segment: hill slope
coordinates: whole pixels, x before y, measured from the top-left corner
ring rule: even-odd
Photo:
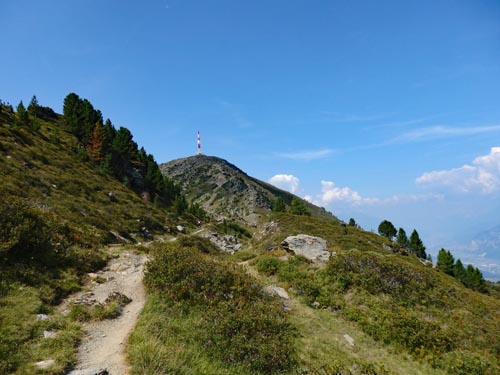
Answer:
[[[218,158],[198,156],[173,161],[161,166],[162,172],[179,183],[190,198],[202,203],[207,210],[219,215],[240,219],[253,212],[260,214],[258,225],[251,230],[252,236],[232,258],[233,262],[250,259],[244,263],[249,274],[264,285],[277,285],[288,291],[291,301],[283,303],[290,308],[289,317],[299,334],[296,351],[288,354],[297,358],[301,368],[287,373],[328,374],[332,373],[353,374],[497,374],[500,370],[500,301],[496,298],[467,289],[458,281],[385,238],[322,216],[318,208],[308,206],[316,217],[299,216],[288,213],[275,213],[269,210],[272,201],[285,193],[250,177],[236,167]],[[326,241],[328,250],[332,255],[327,262],[320,264],[292,254],[283,242],[286,238],[298,234],[320,237]],[[210,284],[211,270],[205,270],[203,285]],[[192,265],[189,261],[178,267],[185,273]],[[344,342],[350,337],[356,337],[350,349]]]
[[[211,156],[199,155],[190,157],[177,159],[160,165],[160,169],[164,175],[170,178],[180,185],[189,199],[203,206],[205,210],[219,218],[226,218],[242,220],[255,225],[255,214],[262,211],[269,212],[274,202],[280,197],[288,206],[296,196],[250,176],[232,164],[223,159]],[[313,217],[329,219],[335,219],[332,214],[305,201],[303,202]]]
[[[51,370],[43,373],[62,374],[74,360],[75,349],[80,335],[78,325],[68,318],[60,317],[50,321],[36,321],[36,314],[55,313],[55,307],[66,295],[80,289],[89,272],[94,272],[105,265],[108,255],[102,248],[105,244],[143,241],[156,233],[165,233],[176,215],[144,199],[118,179],[91,160],[77,137],[67,130],[63,117],[44,106],[22,116],[0,102],[0,374],[24,374],[39,373],[31,364],[52,357],[57,361]],[[59,334],[53,340],[44,340],[43,331],[58,330]]]

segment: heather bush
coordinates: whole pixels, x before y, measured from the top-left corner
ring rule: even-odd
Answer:
[[[148,263],[145,275],[145,283],[149,291],[173,306],[180,309],[186,317],[201,312],[203,316],[196,335],[209,355],[230,365],[241,366],[260,373],[279,373],[293,367],[296,362],[295,332],[280,304],[270,297],[264,294],[260,285],[253,279],[236,266],[222,259],[204,254],[194,248],[184,247],[171,243],[155,249],[153,253],[153,259]]]

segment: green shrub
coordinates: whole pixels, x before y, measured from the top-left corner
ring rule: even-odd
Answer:
[[[90,307],[83,305],[75,304],[71,306],[70,312],[68,316],[69,316],[71,320],[81,322],[85,322],[91,320],[92,313]]]
[[[145,283],[148,288],[165,293],[170,300],[194,305],[198,304],[215,303],[231,299],[243,298],[254,300],[261,297],[263,293],[260,287],[235,266],[204,255],[194,248],[181,248],[174,244],[166,244],[163,249],[154,253],[154,261],[149,262],[146,267]]]
[[[241,366],[260,373],[279,373],[291,368],[296,363],[295,332],[281,306],[270,297],[263,293],[262,288],[248,275],[236,266],[220,259],[208,256],[193,248],[184,248],[175,243],[170,243],[154,250],[152,259],[146,266],[145,283],[148,290],[172,305],[182,309],[188,320],[191,315],[201,312],[203,317],[198,336],[208,353],[212,356],[230,365]]]
[[[243,364],[254,370],[264,373],[278,373],[291,369],[295,364],[293,352],[295,333],[278,303],[274,303],[264,300],[248,303],[238,303],[226,302],[221,304],[215,309],[209,310],[207,316],[205,334],[203,338],[208,351],[228,364]]]
[[[256,265],[257,269],[259,272],[269,276],[269,275],[273,275],[277,273],[279,269],[281,264],[280,260],[274,257],[262,257],[260,258],[259,258]]]
[[[24,200],[16,197],[9,197],[0,203],[0,252],[11,253],[15,252],[18,256],[35,254],[49,250],[51,246],[53,228],[50,223],[46,214],[41,211],[29,206]]]
[[[215,245],[207,238],[196,236],[180,236],[177,240],[180,246],[184,247],[188,247],[195,248],[199,251],[203,253],[210,254],[218,253],[219,251],[216,245]]]

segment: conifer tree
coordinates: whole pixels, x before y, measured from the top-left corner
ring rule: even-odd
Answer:
[[[293,198],[290,205],[290,213],[297,215],[308,216],[312,215],[311,214],[311,213],[306,207],[303,201],[299,199],[295,198]]]
[[[97,122],[95,125],[91,135],[90,140],[87,146],[87,151],[90,157],[96,162],[102,162],[104,155],[104,150],[105,134],[103,125],[101,122]]]
[[[278,197],[273,203],[272,210],[275,212],[285,212],[286,208],[286,206],[284,200],[280,197]]]
[[[418,257],[424,259],[426,259],[427,255],[425,251],[425,247],[422,241],[419,236],[418,232],[414,229],[410,236],[408,247],[412,253],[416,255]]]
[[[33,96],[27,109],[30,114],[34,116],[37,116],[38,114],[38,110],[40,106],[39,107],[38,101],[35,94]]]
[[[403,228],[399,228],[397,235],[397,239],[396,240],[397,244],[404,248],[408,248],[409,242],[405,231]]]
[[[82,102],[78,95],[74,93],[70,93],[65,97],[63,107],[63,115],[65,124],[69,131],[75,135],[77,135],[78,129],[80,127],[82,112]]]
[[[465,284],[467,276],[466,270],[462,263],[460,259],[457,259],[457,260],[454,265],[453,270],[453,274],[456,279]]]
[[[356,223],[354,218],[350,218],[348,224],[348,226],[355,227],[356,227],[357,224]]]
[[[389,239],[390,241],[396,235],[397,231],[393,224],[389,221],[387,220],[383,220],[379,225],[378,229],[378,233],[383,236]]]
[[[22,126],[30,124],[29,123],[29,116],[27,111],[22,101],[21,100],[16,109],[17,110],[16,115],[16,122],[17,124]]]
[[[445,273],[454,276],[454,258],[450,251],[448,251],[443,248],[439,251],[437,261],[437,268],[444,272]]]

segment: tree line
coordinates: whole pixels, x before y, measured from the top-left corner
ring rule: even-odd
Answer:
[[[487,292],[486,282],[480,270],[470,264],[465,268],[460,259],[455,260],[450,251],[442,248],[438,254],[436,267],[445,273],[454,277],[467,287],[474,290],[482,292]],[[378,227],[378,233],[392,241],[396,236],[396,243],[403,248],[408,250],[408,252],[415,255],[420,258],[431,260],[430,254],[426,254],[424,245],[417,231],[414,229],[409,238],[409,240],[403,228],[396,229],[392,223],[387,220],[383,220]]]
[[[156,204],[165,207],[174,206],[180,215],[188,206],[178,186],[162,174],[157,163],[152,155],[147,153],[143,147],[139,149],[130,130],[122,126],[116,129],[109,118],[104,121],[101,111],[94,108],[89,100],[80,98],[76,93],[69,93],[64,100],[63,111],[63,122],[69,132],[76,136],[88,157],[104,171],[111,174],[131,188]]]
[[[205,217],[205,213],[201,207],[195,204],[188,204],[179,186],[162,174],[152,154],[148,154],[143,147],[139,148],[130,130],[122,126],[117,129],[109,119],[104,120],[102,112],[94,107],[89,100],[80,98],[76,93],[69,93],[64,100],[62,117],[49,107],[41,106],[34,95],[26,109],[22,101],[17,105],[14,117],[14,126],[35,130],[40,129],[40,120],[49,121],[58,120],[62,127],[76,137],[78,141],[78,156],[83,160],[92,162],[103,171],[113,176],[137,193],[161,207],[170,207],[180,215],[186,211],[199,218]],[[0,102],[0,108],[6,112],[12,112],[12,106]]]
[[[443,248],[438,252],[437,263],[437,268],[449,275],[454,277],[467,287],[480,292],[487,292],[486,282],[480,270],[476,267],[474,267],[470,264],[465,267],[460,259],[455,259],[450,251]]]
[[[430,257],[426,252],[426,248],[423,243],[416,229],[413,229],[409,239],[404,229],[400,227],[398,231],[391,222],[387,220],[383,220],[379,225],[378,230],[379,234],[387,238],[392,241],[395,236],[396,238],[396,243],[400,246],[405,249],[410,253],[413,254],[422,259],[427,259],[431,260]]]

